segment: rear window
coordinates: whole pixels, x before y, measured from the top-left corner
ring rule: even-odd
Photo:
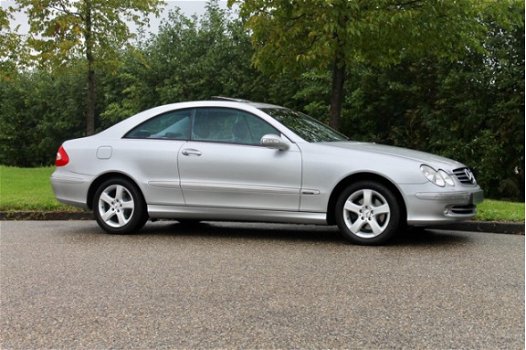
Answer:
[[[188,109],[169,112],[159,115],[148,120],[139,125],[126,134],[124,138],[143,139],[163,139],[184,140],[188,140],[190,136],[190,132],[192,109]]]

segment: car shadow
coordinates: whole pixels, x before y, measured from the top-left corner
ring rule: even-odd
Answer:
[[[295,241],[328,242],[340,243],[345,244],[338,230],[334,227],[326,226],[303,225],[248,223],[220,222],[180,223],[179,222],[160,222],[153,225],[146,225],[139,234],[187,237],[211,238],[226,239],[224,238],[235,239],[270,240]]]
[[[147,225],[137,234],[144,235],[190,237],[221,239],[227,238],[232,239],[270,240],[315,242],[328,242],[338,244],[349,244],[341,235],[336,226],[301,225],[287,224],[217,222],[181,223],[174,221],[162,221]],[[456,245],[469,242],[471,238],[460,232],[424,229],[403,230],[386,244],[383,246],[439,246]]]
[[[401,246],[439,246],[456,245],[470,242],[472,239],[461,232],[419,228],[420,229],[401,230],[389,243],[390,245]]]

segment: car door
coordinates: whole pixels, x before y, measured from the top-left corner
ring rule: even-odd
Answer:
[[[163,113],[152,118],[137,126],[127,133],[121,141],[122,145],[119,149],[120,158],[127,162],[122,165],[114,165],[118,168],[127,169],[129,174],[134,174],[135,178],[143,193],[148,204],[165,205],[185,205],[180,185],[179,172],[177,161],[177,157],[181,148],[190,139],[191,120],[193,109],[183,109]]]
[[[301,154],[296,145],[291,143],[288,150],[282,151],[261,146],[258,142],[264,134],[280,134],[276,129],[257,116],[240,110],[225,108],[197,108],[193,119],[191,140],[181,147],[178,157],[181,185],[186,205],[222,208],[237,208],[298,211],[301,181]]]

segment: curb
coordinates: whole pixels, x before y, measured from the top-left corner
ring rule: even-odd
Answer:
[[[523,223],[484,221],[467,221],[463,222],[441,225],[426,227],[434,230],[435,229],[461,231],[482,232],[491,233],[508,234],[525,235],[525,224]],[[49,212],[27,211],[0,211],[0,221],[42,220],[94,220],[93,213],[88,211],[66,212]]]
[[[93,220],[94,218],[93,213],[88,211],[68,212],[49,212],[27,211],[7,211],[3,212],[0,212],[0,221],[11,221],[32,220],[36,220],[40,221],[45,220]]]
[[[525,235],[525,224],[523,223],[506,222],[482,221],[465,221],[467,222],[462,222],[429,227],[429,228],[445,230],[461,231],[482,232],[491,233],[506,234]]]

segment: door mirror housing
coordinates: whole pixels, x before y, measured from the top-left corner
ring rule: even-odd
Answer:
[[[289,144],[279,136],[274,134],[267,134],[261,137],[260,144],[263,146],[267,148],[281,150],[279,151],[284,151],[289,149]]]

